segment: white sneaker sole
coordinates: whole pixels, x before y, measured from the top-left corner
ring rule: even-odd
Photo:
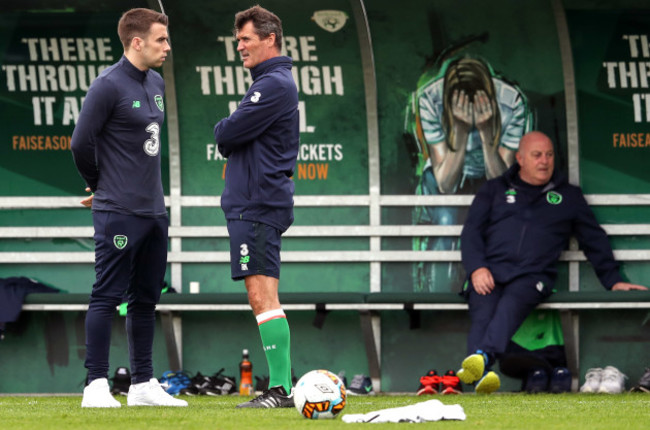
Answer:
[[[131,401],[127,401],[127,406],[133,406],[137,407],[141,406],[158,407],[184,407],[188,406],[187,402],[180,400],[177,402],[172,403],[170,402],[153,402]]]

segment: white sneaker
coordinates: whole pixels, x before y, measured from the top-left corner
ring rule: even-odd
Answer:
[[[81,407],[90,408],[114,408],[121,407],[121,403],[114,398],[111,394],[107,378],[99,378],[94,380],[84,388]]]
[[[188,404],[185,400],[177,399],[168,394],[161,386],[159,382],[156,378],[151,378],[150,381],[131,385],[127,397],[127,406],[165,406],[184,407],[188,405]]]
[[[624,379],[628,377],[625,375],[616,368],[612,366],[607,366],[603,371],[600,386],[598,390],[599,393],[613,394],[617,394],[622,393],[625,389],[625,383]]]
[[[585,383],[580,387],[580,392],[585,393],[597,393],[600,387],[603,372],[603,368],[592,368],[587,371],[585,378]]]

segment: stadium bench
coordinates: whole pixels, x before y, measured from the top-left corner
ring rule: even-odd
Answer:
[[[340,293],[293,295],[281,298],[287,310],[314,310],[320,324],[327,312],[338,309],[359,310],[365,339],[370,373],[376,390],[381,391],[379,360],[381,344],[381,311],[403,310],[409,314],[412,328],[417,326],[420,312],[428,310],[466,310],[466,304],[454,293],[390,293],[385,291],[391,286],[384,285],[383,273],[396,264],[406,265],[425,262],[438,263],[456,263],[462,261],[459,250],[412,250],[409,239],[426,236],[458,238],[463,225],[424,225],[384,224],[381,215],[384,209],[401,211],[416,207],[435,206],[470,206],[473,196],[466,195],[378,195],[373,187],[368,195],[300,195],[295,197],[295,206],[301,210],[312,208],[357,208],[368,213],[368,221],[332,220],[343,224],[293,225],[284,236],[287,240],[302,239],[314,240],[315,247],[309,250],[288,250],[282,254],[283,264],[305,263],[331,265],[351,263],[368,266],[367,294],[346,296]],[[165,197],[173,219],[169,230],[170,244],[170,285],[183,287],[183,293],[174,298],[164,296],[158,309],[161,314],[171,358],[169,362],[182,364],[181,353],[182,313],[188,311],[249,309],[244,295],[187,294],[185,278],[190,278],[184,270],[189,265],[218,264],[229,265],[229,251],[204,251],[194,248],[190,241],[199,238],[226,241],[228,236],[226,227],[214,225],[183,225],[180,215],[184,208],[219,208],[221,199],[216,196],[183,196]],[[567,351],[572,370],[577,369],[579,310],[587,309],[648,307],[648,296],[620,296],[603,291],[594,296],[589,292],[559,293],[541,307],[562,310]],[[53,248],[43,252],[20,245],[0,253],[0,265],[49,264],[58,265],[87,264],[89,272],[94,261],[94,253],[87,249],[75,252]],[[9,240],[10,244],[21,239],[25,241],[62,238],[90,240],[94,234],[91,226],[52,225],[44,219],[43,225],[25,226],[20,222],[15,225],[0,227],[0,238]],[[81,209],[78,197],[11,197],[0,197],[0,210],[36,211],[56,209]],[[25,305],[25,310],[86,310],[87,294],[72,295],[58,298],[31,296]],[[586,196],[589,203],[596,206],[629,208],[650,206],[650,194],[599,194]],[[575,241],[568,248],[559,259],[568,266],[568,288],[572,291],[580,289],[585,257]],[[626,237],[650,236],[650,224],[632,224],[634,217],[619,220],[616,224],[603,224],[608,235]],[[614,250],[615,258],[622,262],[650,262],[650,249],[630,249],[624,246]],[[358,238],[360,245],[344,250],[318,247],[317,241],[324,238]]]
[[[468,309],[463,297],[455,293],[383,293],[281,293],[280,298],[286,311],[315,311],[314,325],[321,328],[328,312],[338,310],[350,310],[359,312],[370,376],[374,381],[381,380],[381,372],[376,329],[380,311],[403,311],[408,312],[411,330],[419,328],[421,311],[460,311]],[[600,309],[650,309],[650,292],[639,291],[619,292],[602,291],[594,292],[557,292],[538,307],[542,309],[560,310],[568,365],[573,377],[572,389],[577,390],[579,377],[579,348],[577,312],[581,310]],[[203,293],[199,294],[164,294],[156,309],[160,314],[171,368],[182,369],[182,313],[196,311],[251,311],[245,293]],[[27,295],[22,310],[27,311],[86,311],[88,307],[88,294],[46,294],[36,293]]]

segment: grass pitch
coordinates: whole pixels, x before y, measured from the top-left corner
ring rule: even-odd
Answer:
[[[243,399],[237,396],[209,397],[182,397],[190,403],[188,408],[170,408],[126,407],[126,397],[118,397],[124,407],[117,409],[81,409],[81,396],[0,396],[0,428],[8,430],[124,429],[130,430],[153,429],[185,430],[200,429],[262,429],[266,430],[307,429],[371,428],[376,429],[403,427],[413,428],[464,429],[468,428],[493,429],[565,429],[578,430],[647,429],[650,422],[650,395],[645,393],[626,393],[618,395],[555,394],[540,394],[498,393],[488,396],[469,394],[454,396],[442,396],[388,395],[348,397],[348,402],[342,413],[364,413],[381,409],[403,406],[435,398],[446,404],[461,404],[467,416],[466,421],[445,421],[416,424],[346,424],[341,419],[313,421],[305,419],[294,409],[256,410],[234,408]]]

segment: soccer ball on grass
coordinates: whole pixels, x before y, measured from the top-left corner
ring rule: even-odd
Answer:
[[[336,417],[343,409],[346,403],[346,389],[341,380],[338,376],[327,370],[320,369],[311,371],[302,376],[298,381],[294,389],[294,401],[296,409],[305,417],[311,419],[327,419]]]

